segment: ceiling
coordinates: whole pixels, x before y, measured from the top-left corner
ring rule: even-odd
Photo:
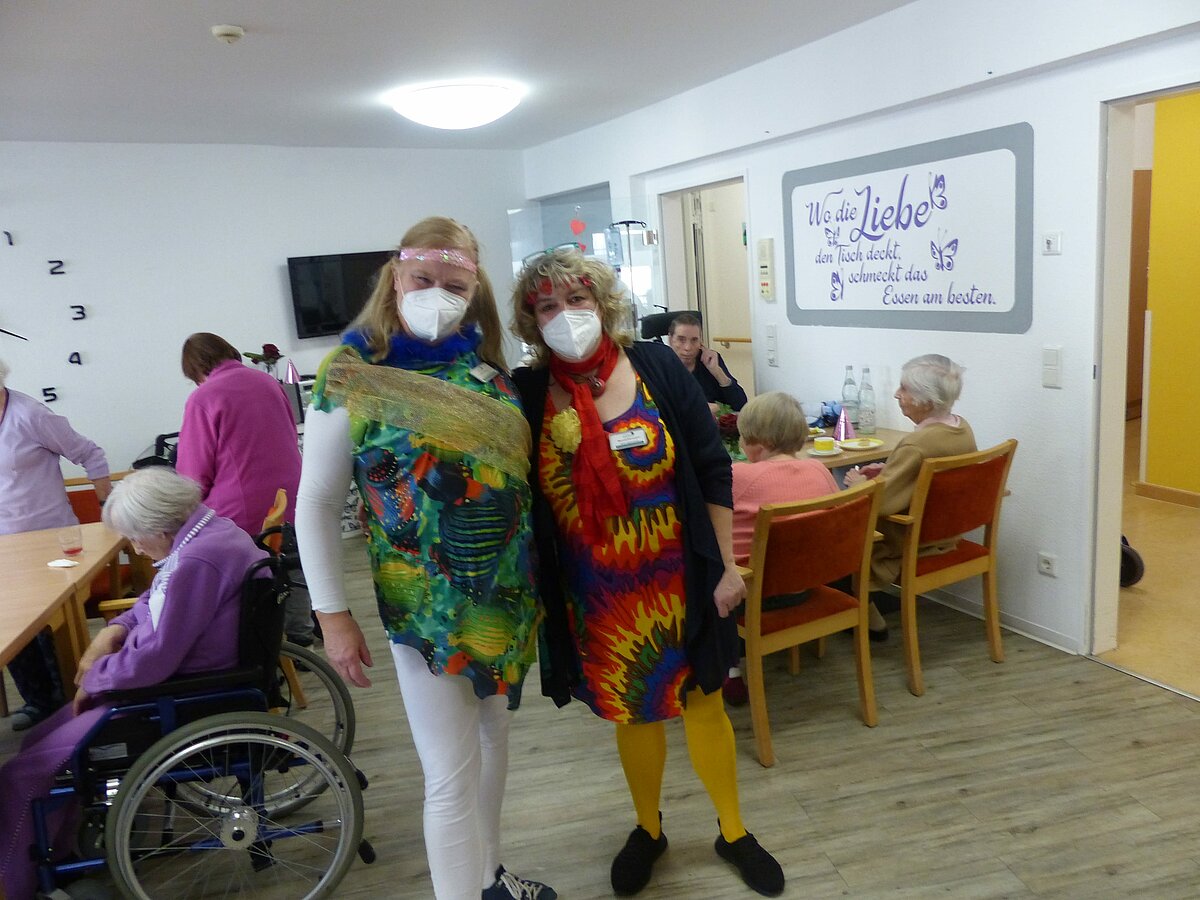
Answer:
[[[0,140],[262,144],[291,146],[522,149],[601,123],[904,5],[908,0],[751,0],[592,0],[239,0],[0,0]],[[406,83],[467,76],[505,77],[524,82],[532,89],[521,107],[500,121],[472,131],[441,131],[411,124],[379,101],[383,91]],[[220,44],[209,32],[218,23],[244,26],[245,38],[233,45]]]

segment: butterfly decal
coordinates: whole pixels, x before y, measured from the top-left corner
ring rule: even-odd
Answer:
[[[835,247],[839,246],[840,226],[833,229],[826,227],[824,229],[828,247]]]
[[[830,300],[836,302],[843,298],[844,288],[843,282],[839,272],[835,271],[831,273],[831,285],[832,289],[830,295]]]
[[[940,245],[934,241],[930,241],[930,250],[932,258],[936,261],[936,268],[940,271],[951,271],[954,267],[954,258],[957,253],[959,245],[959,240],[955,238]],[[941,241],[941,231],[937,239]]]
[[[944,174],[939,173],[936,176],[930,172],[930,179],[929,196],[931,205],[940,210],[946,209],[948,201],[945,195],[945,191],[946,183]]]

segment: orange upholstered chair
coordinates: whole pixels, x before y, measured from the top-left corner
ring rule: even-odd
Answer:
[[[87,606],[91,615],[98,612],[109,620],[124,609],[132,605],[132,601],[125,602],[131,592],[135,595],[145,589],[151,577],[148,562],[140,559],[130,551],[129,562],[122,564],[114,563],[94,579],[90,588],[90,596]],[[68,498],[74,513],[81,524],[101,522],[101,506],[94,488],[87,478],[72,478],[64,480]],[[112,481],[120,480],[128,472],[119,472],[112,475]]]
[[[308,707],[307,699],[292,659],[282,655],[279,659],[280,667],[289,685],[294,704],[302,710]],[[281,488],[277,490],[274,502],[263,522],[262,533],[283,524],[288,502],[286,491]],[[283,539],[281,531],[261,538],[261,542],[273,555],[280,555]]]
[[[917,697],[924,693],[917,629],[916,600],[921,593],[978,575],[983,577],[984,618],[991,660],[998,663],[1004,660],[1000,629],[997,583],[997,546],[1000,509],[1017,441],[1010,439],[992,448],[971,453],[925,460],[919,473],[908,513],[888,516],[884,519],[905,527],[901,576],[901,616],[909,691]],[[954,549],[942,555],[920,555],[920,546],[949,540],[984,527],[983,544],[961,538]]]
[[[869,566],[883,481],[874,479],[843,492],[801,502],[765,505],[759,509],[751,551],[747,602],[738,630],[746,643],[746,673],[753,729],[760,763],[766,767],[774,764],[763,676],[763,656],[853,628],[860,710],[865,725],[875,726],[877,718],[868,640]],[[808,596],[797,605],[769,611],[762,609],[763,598],[799,593],[808,590]],[[854,588],[850,595],[827,584],[852,575]]]

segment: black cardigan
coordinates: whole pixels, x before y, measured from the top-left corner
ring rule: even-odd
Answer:
[[[708,694],[720,688],[738,653],[735,617],[720,618],[712,597],[725,568],[707,510],[707,503],[732,508],[731,463],[699,385],[670,348],[655,342],[638,342],[625,351],[636,372],[649,389],[665,427],[675,440],[675,481],[685,560],[685,645],[695,684]],[[512,373],[533,437],[531,479],[535,541],[538,552],[538,582],[545,613],[541,666],[543,693],[561,707],[568,702],[582,674],[567,620],[554,517],[541,491],[537,463],[549,378],[549,369],[521,368]]]
[[[718,365],[731,382],[728,386],[721,387],[711,372],[697,359],[692,373],[699,384],[708,402],[719,402],[727,404],[735,412],[740,411],[748,402],[746,393],[737,381],[730,373],[721,355],[717,353],[717,359]]]

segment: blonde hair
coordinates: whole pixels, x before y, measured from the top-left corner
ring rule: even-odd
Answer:
[[[512,296],[513,317],[511,331],[533,350],[535,367],[549,362],[550,352],[542,337],[531,298],[545,292],[543,282],[548,280],[554,288],[583,282],[595,298],[604,333],[620,346],[630,346],[634,335],[626,323],[628,309],[623,288],[612,268],[595,258],[586,257],[576,248],[554,248],[531,259],[523,266],[517,277]]]
[[[750,400],[738,415],[738,428],[743,442],[757,444],[772,452],[781,453],[796,453],[802,449],[808,438],[808,424],[800,403],[788,393],[774,391],[759,395]]]
[[[505,369],[502,345],[502,330],[492,286],[480,262],[478,241],[467,227],[448,217],[434,216],[421,220],[406,232],[396,250],[407,248],[440,248],[460,250],[478,265],[477,284],[462,323],[466,329],[478,325],[482,336],[478,355],[492,365]],[[402,264],[395,257],[379,269],[373,292],[360,313],[349,327],[362,332],[371,351],[379,359],[387,355],[391,338],[403,330],[399,314],[393,274],[394,267]]]

